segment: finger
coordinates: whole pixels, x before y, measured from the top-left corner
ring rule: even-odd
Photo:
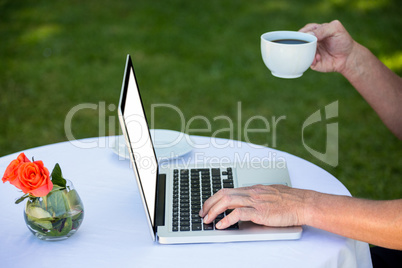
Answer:
[[[303,33],[311,32],[321,26],[320,24],[314,23],[309,23],[299,30],[299,32],[305,32]]]
[[[244,207],[240,208],[237,208],[233,210],[230,214],[225,217],[220,221],[216,224],[216,228],[219,229],[225,229],[234,224],[240,221],[250,221],[255,217],[256,211],[254,208]]]
[[[215,220],[217,216],[223,213],[229,209],[233,209],[240,208],[245,206],[250,202],[245,202],[244,197],[245,196],[241,196],[236,195],[232,196],[225,196],[220,199],[220,201],[210,208],[208,212],[205,216],[203,220],[204,224],[208,224]]]
[[[321,59],[321,54],[320,56],[318,49],[317,52],[315,56],[312,64],[311,65],[311,69],[315,70],[315,68],[317,64],[318,63],[319,63]]]
[[[204,217],[209,211],[211,207],[212,207],[221,200],[222,197],[226,195],[246,195],[245,190],[249,189],[249,187],[242,187],[242,188],[222,189],[205,201],[202,208],[199,213],[199,217]]]
[[[314,35],[317,37],[318,41],[320,41],[324,39],[329,37],[334,36],[338,33],[342,31],[346,31],[342,25],[338,20],[331,21],[333,22],[323,24],[322,27],[318,27],[317,29],[313,30]]]
[[[213,221],[218,215],[224,212],[229,209],[233,209],[250,206],[251,204],[250,200],[248,196],[243,194],[230,194],[228,195],[224,195],[215,203],[210,207],[205,215],[204,219],[204,223],[208,224],[209,223]]]
[[[210,208],[220,200],[225,194],[230,194],[227,192],[230,192],[235,189],[226,189],[224,193],[222,190],[219,191],[215,194],[207,199],[204,203],[199,213],[200,218],[201,217],[205,217],[208,212],[209,212]]]

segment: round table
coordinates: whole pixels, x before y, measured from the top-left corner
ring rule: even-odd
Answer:
[[[15,205],[14,201],[23,194],[9,183],[0,185],[0,258],[2,267],[162,267],[203,267],[207,266],[234,267],[372,267],[368,244],[337,235],[308,226],[303,226],[302,239],[289,241],[244,242],[228,243],[172,245],[162,245],[152,241],[143,207],[130,161],[115,154],[113,150],[115,136],[85,139],[48,145],[30,149],[24,151],[27,157],[42,160],[50,172],[56,163],[60,164],[64,176],[73,182],[84,204],[85,212],[84,220],[78,232],[67,240],[55,242],[42,241],[33,236],[25,225],[23,217],[23,204]],[[184,161],[188,163],[225,160],[242,161],[272,160],[282,158],[286,159],[293,187],[341,195],[350,195],[349,191],[333,176],[316,165],[290,154],[273,149],[237,141],[197,136],[191,136],[192,141],[198,146],[189,153],[170,162]],[[20,154],[16,153],[0,158],[0,176],[4,173],[7,165]]]

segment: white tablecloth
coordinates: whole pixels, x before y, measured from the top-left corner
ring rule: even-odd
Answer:
[[[60,163],[64,176],[73,182],[84,204],[85,210],[84,220],[78,232],[67,240],[55,242],[42,241],[33,236],[25,225],[23,217],[23,204],[15,205],[14,201],[22,195],[16,188],[8,183],[0,185],[0,267],[7,267],[207,267],[372,267],[367,244],[304,225],[302,239],[293,241],[244,242],[232,243],[173,245],[163,245],[153,242],[149,233],[145,215],[130,162],[120,158],[112,151],[111,144],[115,137],[103,137],[79,140],[80,145],[92,148],[82,149],[68,142],[49,145],[24,151],[28,158],[33,157],[37,160],[43,160],[44,164],[51,171],[55,163]],[[339,181],[326,171],[302,159],[280,151],[239,142],[229,144],[227,140],[215,139],[215,143],[226,145],[224,150],[208,146],[212,139],[205,137],[192,137],[195,143],[205,145],[203,149],[195,149],[180,160],[190,161],[215,161],[219,159],[227,159],[241,161],[271,160],[283,157],[287,162],[293,187],[308,189],[334,194],[351,195]],[[0,158],[0,175],[2,175],[10,161],[16,158],[16,153]]]

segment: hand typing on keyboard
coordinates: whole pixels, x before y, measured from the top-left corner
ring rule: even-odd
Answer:
[[[199,212],[203,203],[214,194],[223,188],[234,188],[232,168],[228,167],[229,168],[217,168],[189,169],[173,170],[173,200],[172,223],[172,232],[205,231],[214,230],[216,223],[232,211],[222,211],[219,215],[215,215],[215,221],[212,221],[207,224],[202,222],[202,218],[199,217]],[[230,229],[238,229],[238,224],[233,224],[227,228]]]
[[[306,201],[308,191],[292,188],[282,185],[273,185],[269,186],[259,185],[255,186],[231,189],[222,189],[205,201],[203,208],[199,211],[199,216],[203,218],[204,224],[208,224],[214,221],[217,216],[228,210],[234,210],[216,224],[216,229],[224,229],[240,221],[251,221],[257,224],[279,227],[302,225],[304,222],[304,205]]]

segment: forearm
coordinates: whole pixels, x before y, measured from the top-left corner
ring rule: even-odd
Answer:
[[[402,78],[391,71],[366,48],[355,42],[354,43],[353,50],[345,65],[345,69],[340,72],[342,73],[373,108],[377,113],[388,128],[400,139],[402,139]]]
[[[305,213],[305,224],[347,237],[358,240],[385,247],[396,249],[402,249],[402,200],[382,201],[378,201],[366,200],[344,196],[338,196],[312,192],[307,202]]]

